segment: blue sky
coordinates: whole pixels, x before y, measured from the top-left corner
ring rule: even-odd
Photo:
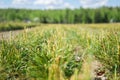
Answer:
[[[21,8],[36,9],[57,9],[70,8],[72,9],[81,7],[86,8],[95,8],[103,6],[119,6],[120,8],[120,0],[0,0],[0,8]]]

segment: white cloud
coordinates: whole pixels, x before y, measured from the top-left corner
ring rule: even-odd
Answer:
[[[52,4],[55,5],[62,4],[63,2],[63,0],[35,0],[34,3],[36,5],[48,5]]]
[[[73,9],[76,7],[73,5],[71,5],[71,3],[67,1],[61,0],[12,0],[12,7],[19,8],[24,8],[25,7],[26,8],[38,7],[42,9],[59,9],[68,8]],[[28,7],[28,6],[29,6],[30,7]]]
[[[65,2],[67,3],[64,3],[63,7],[66,8],[74,9],[75,7],[69,3]]]
[[[56,7],[52,5],[48,5],[47,7],[46,5],[46,9],[55,9]]]
[[[61,4],[57,6],[58,5],[47,5],[46,4],[45,9],[64,9],[67,8],[72,9],[76,8],[69,3],[65,2],[66,3]]]
[[[66,2],[62,0],[36,0],[35,2],[34,0],[34,5],[42,5],[46,8],[44,9],[60,9],[67,8],[74,9],[75,7],[68,2]]]
[[[94,8],[106,5],[108,1],[109,0],[80,0],[81,6],[84,8]]]
[[[13,5],[24,4],[30,4],[32,2],[29,0],[13,0],[12,3]]]

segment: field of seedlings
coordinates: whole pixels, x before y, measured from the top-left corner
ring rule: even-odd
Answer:
[[[13,38],[12,39],[12,34],[10,39],[0,39],[0,80],[120,80],[120,23],[112,23],[110,24],[43,24],[32,29],[33,30],[25,29],[24,28],[23,32]]]

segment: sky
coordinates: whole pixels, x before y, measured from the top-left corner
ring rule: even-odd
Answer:
[[[103,6],[112,6],[110,7],[119,6],[120,8],[120,0],[0,0],[0,8],[18,8],[33,9],[60,9],[69,8],[71,9],[83,7],[84,8],[97,8]]]

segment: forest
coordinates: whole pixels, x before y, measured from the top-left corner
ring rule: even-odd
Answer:
[[[97,8],[93,9],[89,8],[86,9],[82,8],[71,10],[73,9],[58,9],[50,10],[52,9],[44,10],[40,10],[24,9],[14,9],[10,8],[6,9],[0,9],[0,22],[11,22],[9,21],[16,22],[30,22],[47,23],[60,23],[64,24],[68,23],[66,24],[81,23],[107,23],[120,22],[120,7],[100,7],[102,8]]]

